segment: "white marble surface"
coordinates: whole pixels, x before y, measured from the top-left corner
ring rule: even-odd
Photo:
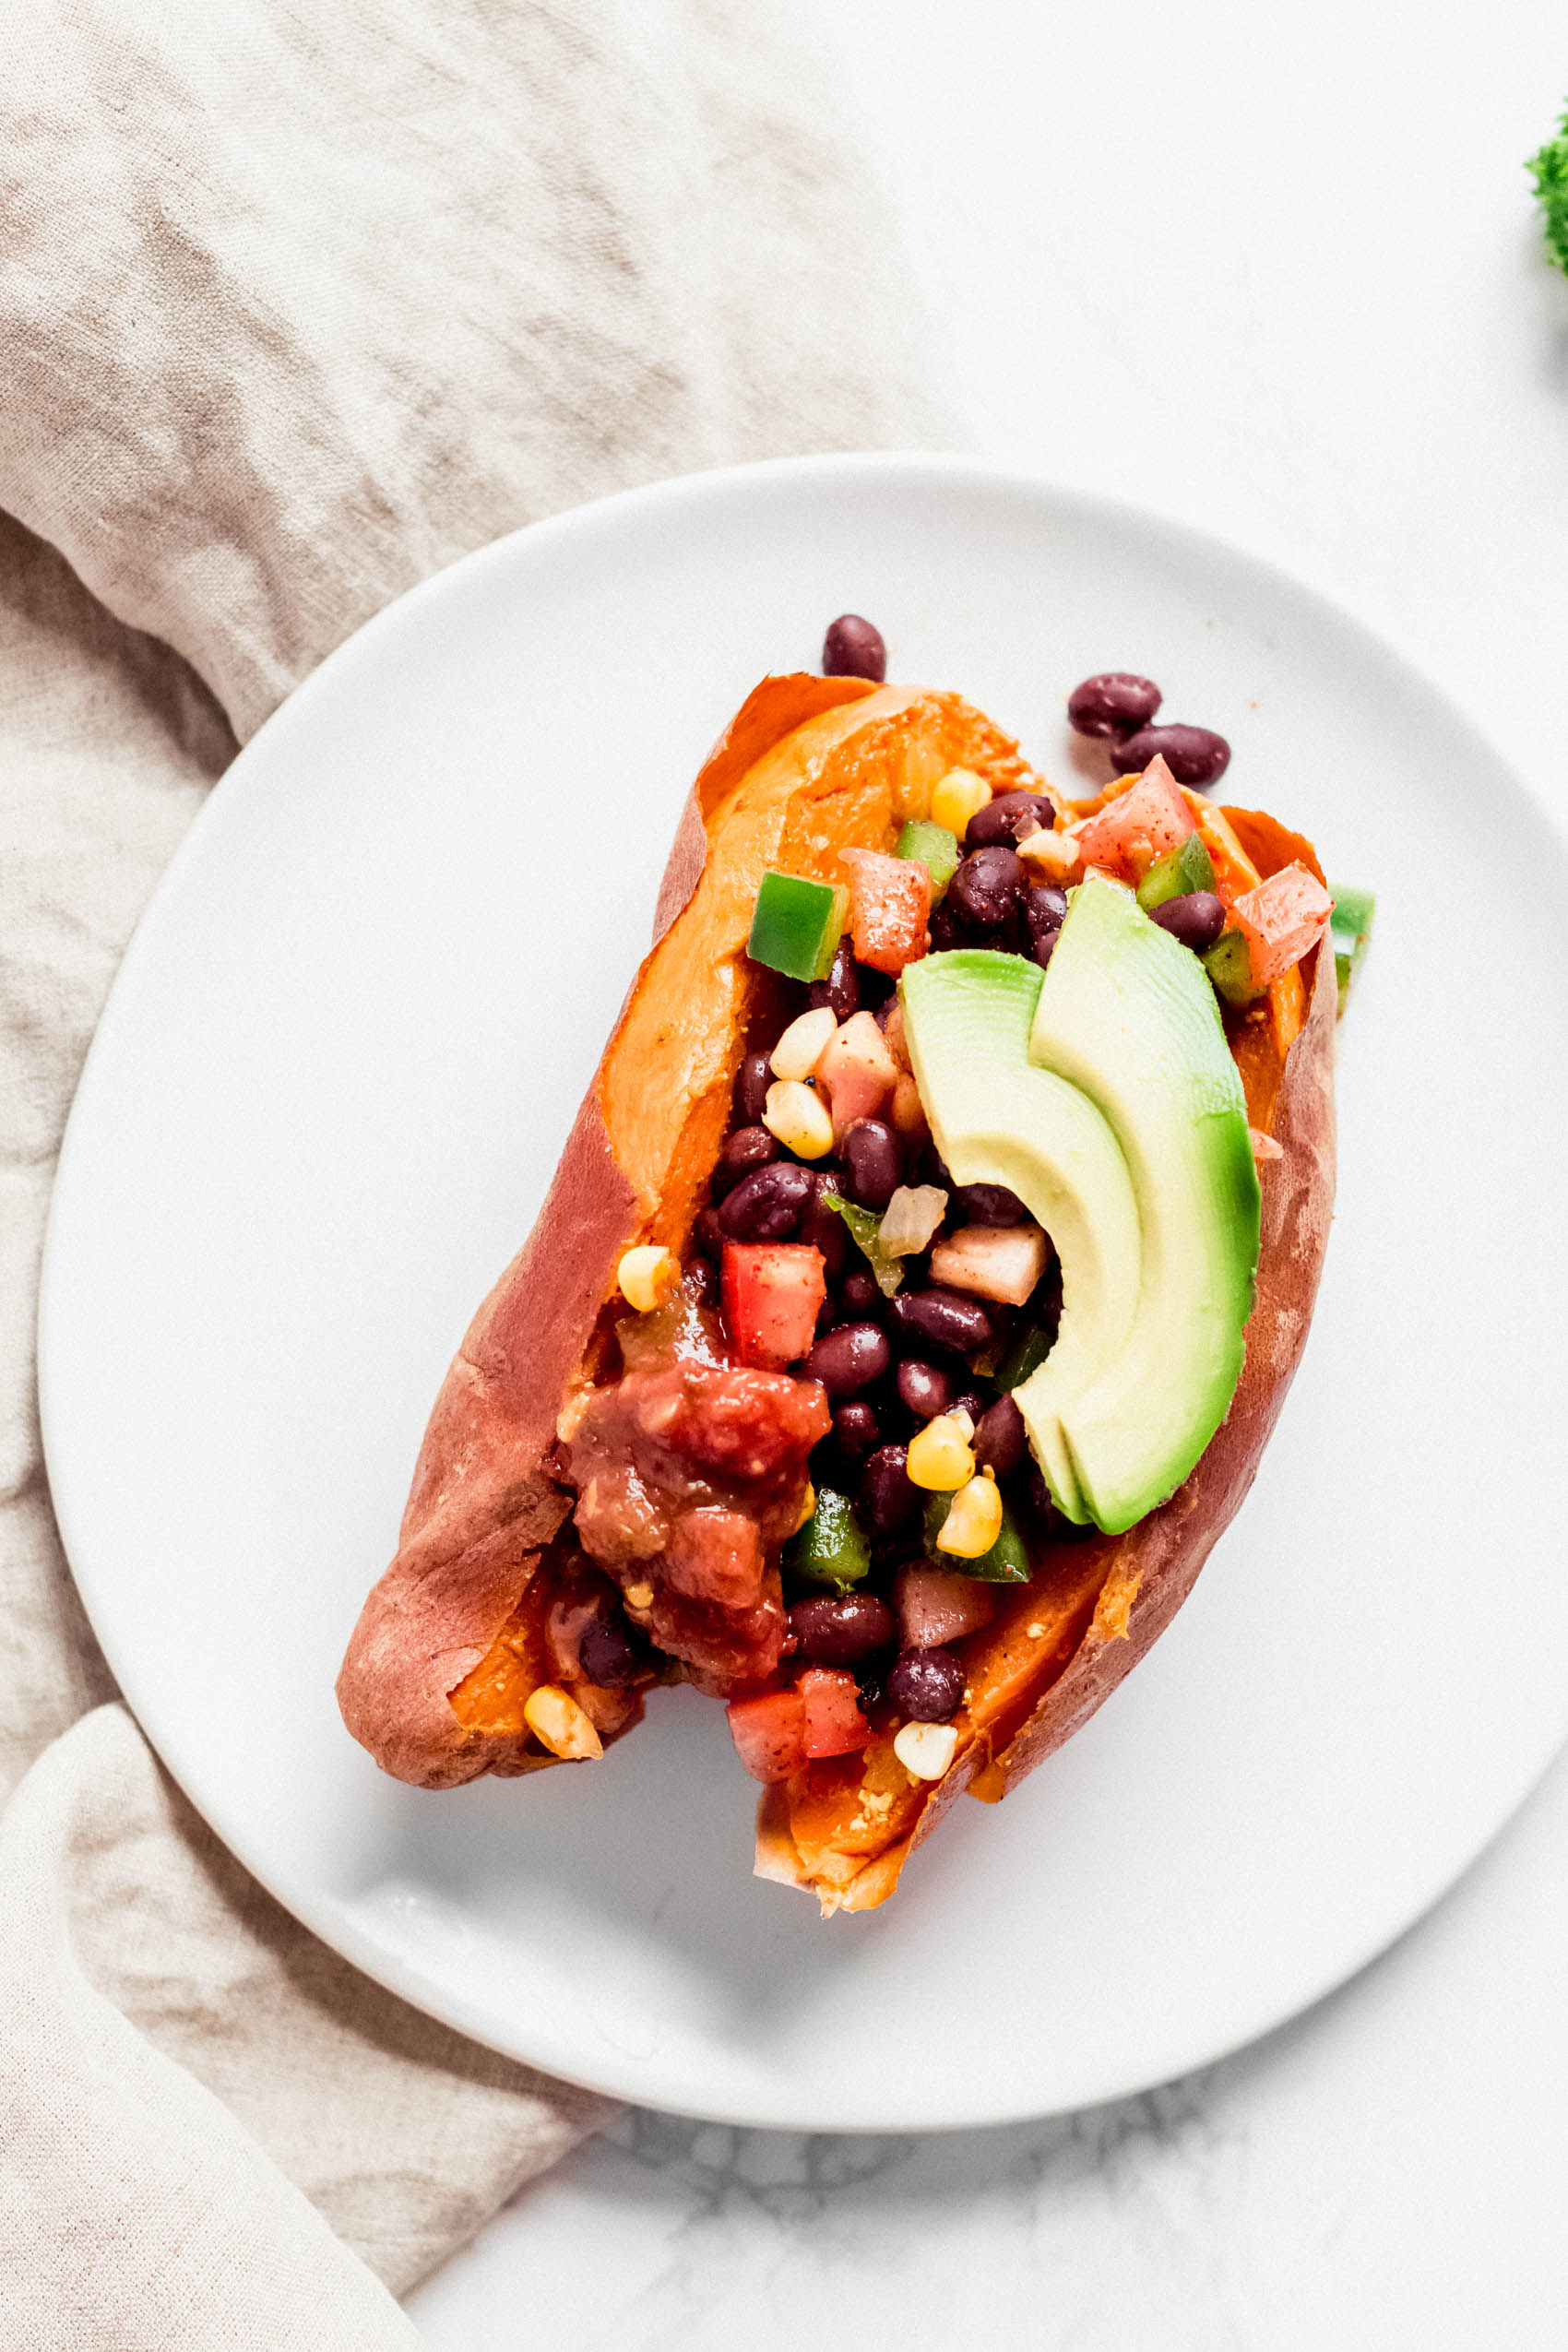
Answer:
[[[1568,37],[1553,0],[1324,0],[1287,12],[1236,0],[1099,0],[1094,7],[1005,0],[861,0],[829,18],[946,333],[932,364],[954,368],[981,448],[1204,522],[1306,571],[1397,636],[1481,719],[1568,818],[1568,742],[1557,711],[1568,631],[1568,288],[1540,263],[1522,163],[1568,94]],[[1568,2342],[1562,2218],[1568,2164],[1568,1762],[1448,1900],[1394,1952],[1317,2011],[1222,2066],[1123,2106],[1030,2126],[911,2140],[796,2138],[634,2115],[521,2196],[410,2305],[434,2352],[569,2344],[573,2352],[784,2348],[832,2334],[903,2352],[1005,2339],[1059,2352],[1527,2352]],[[1479,1520],[1478,1576],[1494,1582],[1501,1639],[1529,1638],[1507,1621],[1507,1562],[1488,1560]]]

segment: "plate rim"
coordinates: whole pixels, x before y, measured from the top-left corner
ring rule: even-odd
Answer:
[[[502,565],[525,540],[547,560],[551,549],[634,516],[778,485],[813,488],[837,475],[942,489],[970,482],[1077,517],[1147,529],[1232,565],[1249,566],[1365,639],[1416,684],[1468,740],[1467,747],[1509,779],[1524,806],[1568,856],[1568,819],[1499,745],[1464,697],[1441,682],[1399,632],[1313,573],[1230,532],[1217,532],[1155,504],[1056,480],[1044,470],[986,456],[911,450],[870,450],[814,454],[695,469],[584,502],[509,531],[427,575],[356,628],[270,713],[213,786],[153,886],[113,976],[80,1072],[61,1142],[45,1226],[37,1304],[37,1383],[42,1454],[69,1574],[128,1711],[192,1808],[267,1894],[322,1942],[386,1990],[486,2048],[584,2091],[742,2128],[876,2133],[935,2132],[998,2127],[1116,2104],[1227,2059],[1314,2010],[1415,1929],[1466,1879],[1526,1804],[1568,1740],[1561,1728],[1530,1764],[1480,1844],[1463,1833],[1414,1906],[1403,1899],[1342,1956],[1287,1999],[1260,2001],[1218,2040],[1200,2032],[1179,2061],[1152,2079],[1137,2065],[1085,2102],[978,2095],[963,2110],[923,2108],[917,2098],[879,2119],[775,2098],[685,2097],[654,2067],[604,2047],[604,2062],[585,2073],[529,2036],[518,2037],[377,1938],[334,1895],[317,1901],[258,1861],[215,1792],[195,1793],[202,1776],[182,1769],[179,1729],[143,1713],[113,1639],[104,1639],[72,1538],[71,1479],[54,1477],[65,1457],[62,1396],[69,1375],[58,1373],[54,1325],[57,1206],[74,1178],[78,1102],[90,1098],[96,1066],[113,1049],[123,979],[156,950],[156,928],[240,790],[246,790],[254,748],[302,721],[344,668],[410,612],[451,592],[451,583]]]

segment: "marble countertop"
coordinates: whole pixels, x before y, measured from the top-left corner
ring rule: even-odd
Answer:
[[[1568,752],[1555,714],[1568,635],[1568,287],[1541,262],[1522,163],[1568,96],[1568,42],[1550,0],[1324,0],[1291,13],[1221,0],[1182,10],[1143,0],[1042,10],[1023,0],[865,0],[826,15],[947,340],[932,362],[953,373],[982,450],[1181,515],[1301,569],[1405,644],[1568,814]],[[434,2352],[564,2345],[578,2352],[790,2347],[827,2332],[906,2352],[1012,2337],[1049,2352],[1506,2352],[1568,2343],[1568,2264],[1561,2254],[1568,2147],[1568,1763],[1563,1761],[1436,1914],[1314,2012],[1224,2063],[1123,2104],[1026,2126],[910,2139],[768,2134],[633,2113],[517,2200],[409,2305]]]

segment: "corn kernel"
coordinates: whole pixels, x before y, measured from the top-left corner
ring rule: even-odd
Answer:
[[[524,1718],[530,1731],[552,1754],[567,1761],[600,1758],[603,1752],[600,1736],[584,1710],[566,1692],[555,1685],[543,1684],[534,1690],[523,1706]]]
[[[931,821],[952,830],[961,844],[971,818],[992,798],[989,785],[971,770],[959,766],[949,769],[933,790],[931,803]]]
[[[816,1507],[816,1491],[809,1479],[805,1485],[803,1500],[792,1532],[798,1533],[809,1521]]]
[[[646,1582],[636,1582],[625,1588],[624,1598],[628,1607],[638,1611],[646,1611],[651,1608],[655,1598],[652,1584]]]
[[[912,1483],[930,1491],[956,1492],[975,1479],[975,1461],[968,1435],[952,1415],[939,1415],[927,1423],[909,1443],[906,1473]]]
[[[762,1123],[786,1148],[807,1159],[821,1158],[831,1149],[834,1138],[832,1119],[825,1100],[802,1081],[778,1079],[767,1088]]]
[[[680,1278],[680,1262],[665,1248],[644,1243],[624,1253],[617,1269],[617,1282],[624,1299],[638,1313],[649,1313],[665,1301]]]
[[[989,1552],[1002,1533],[1003,1505],[1000,1491],[992,1478],[983,1475],[974,1477],[956,1492],[944,1522],[936,1538],[936,1548],[961,1559],[978,1559]]]
[[[950,1724],[910,1722],[903,1726],[894,1739],[894,1752],[898,1760],[915,1778],[929,1781],[941,1780],[952,1764],[958,1739],[957,1728]]]
[[[804,1080],[813,1074],[824,1051],[837,1028],[837,1018],[830,1006],[824,1006],[802,1013],[787,1027],[773,1050],[769,1063],[776,1077],[782,1080]]]

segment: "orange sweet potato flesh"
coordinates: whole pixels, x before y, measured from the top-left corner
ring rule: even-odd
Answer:
[[[956,1759],[940,1784],[916,1783],[893,1756],[890,1731],[878,1735],[863,1756],[816,1766],[766,1790],[758,1812],[757,1873],[815,1891],[825,1911],[874,1908],[892,1892],[905,1861],[967,1788],[988,1801],[999,1800],[1087,1721],[1169,1624],[1250,1487],[1305,1343],[1327,1238],[1335,1185],[1333,1068],[1337,993],[1333,956],[1321,945],[1257,1013],[1231,1033],[1253,1123],[1274,1136],[1284,1155],[1265,1169],[1258,1282],[1241,1378],[1227,1419],[1191,1476],[1168,1502],[1123,1536],[1064,1543],[1047,1553],[1028,1587],[1007,1589],[995,1620],[964,1652],[968,1682]],[[1224,813],[1244,854],[1263,875],[1299,858],[1319,872],[1312,846],[1268,817],[1230,809]]]
[[[999,791],[1038,783],[1012,741],[956,695],[796,674],[765,681],[747,700],[700,773],[681,819],[657,906],[654,948],[641,965],[531,1235],[478,1312],[439,1394],[420,1455],[395,1558],[365,1602],[337,1682],[347,1727],[388,1773],[421,1787],[451,1787],[486,1773],[522,1774],[555,1761],[527,1731],[522,1708],[539,1681],[552,1680],[545,1624],[560,1591],[561,1533],[573,1500],[549,1474],[558,1414],[603,1358],[621,1253],[641,1241],[683,1245],[729,1122],[731,1092],[757,991],[768,983],[743,955],[756,888],[768,866],[838,882],[841,847],[891,848],[897,823],[955,764],[977,770]],[[641,1711],[632,1703],[600,1734],[618,1736]]]

